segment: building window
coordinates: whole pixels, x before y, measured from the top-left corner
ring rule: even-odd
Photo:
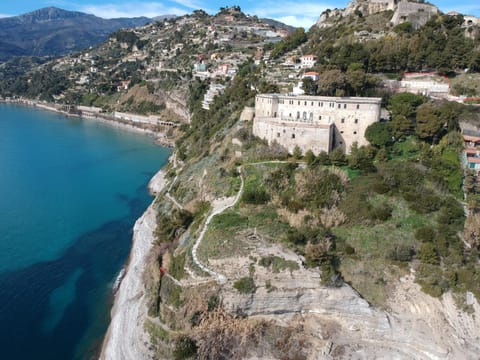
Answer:
[[[345,123],[345,119],[343,117],[341,120],[341,123]]]
[[[356,106],[356,109],[359,109],[360,107],[360,105],[358,103]]]
[[[286,133],[286,131],[287,130],[283,129],[283,133]]]
[[[301,112],[297,111],[297,119],[301,118],[300,117],[300,113]]]
[[[280,132],[277,132],[277,137],[280,137]]]
[[[293,117],[292,116],[291,112],[290,114],[289,112],[289,118]]]
[[[347,104],[344,104],[344,109],[348,108],[347,107]]]
[[[305,107],[307,105],[307,101],[305,101],[304,103]]]
[[[307,112],[303,112],[303,120],[306,120],[307,118]]]
[[[310,121],[313,121],[313,114],[311,111],[309,118]]]
[[[352,133],[355,135],[358,133],[355,131]]]
[[[341,107],[341,104],[338,104],[338,109],[342,108]]]
[[[345,131],[340,131],[341,134],[345,133],[343,132]]]
[[[320,106],[323,107],[323,102],[320,102]]]
[[[300,105],[300,101],[298,101],[298,105]]]
[[[314,106],[314,102],[312,100],[311,105],[312,106]]]
[[[354,123],[357,124],[358,124],[358,119],[355,119]]]
[[[293,139],[295,139],[295,134],[292,134],[291,137]]]

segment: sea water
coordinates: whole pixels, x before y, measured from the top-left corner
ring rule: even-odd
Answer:
[[[58,114],[10,104],[0,104],[0,359],[89,359],[97,352],[108,325],[113,283],[127,260],[131,244],[133,224],[153,199],[148,194],[147,184],[149,180],[167,161],[170,151],[155,145],[152,139],[144,135],[129,132],[93,121],[66,117]]]

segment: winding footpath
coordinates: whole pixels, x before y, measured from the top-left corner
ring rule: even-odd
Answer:
[[[238,169],[241,182],[240,188],[236,196],[234,197],[232,202],[225,204],[221,208],[216,209],[208,216],[206,221],[192,249],[192,257],[195,264],[205,272],[209,274],[214,277],[219,283],[223,284],[227,280],[225,276],[210,269],[206,265],[202,264],[198,258],[197,252],[198,248],[202,241],[208,227],[212,219],[216,216],[231,208],[237,204],[243,192],[244,184],[244,180],[242,174],[242,169],[240,166]]]

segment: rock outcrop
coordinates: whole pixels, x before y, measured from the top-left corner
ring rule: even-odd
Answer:
[[[365,16],[387,11],[395,11],[390,21],[394,26],[404,22],[410,22],[414,28],[422,27],[433,15],[439,14],[438,8],[433,5],[402,0],[397,3],[395,0],[354,0],[349,3],[345,9],[341,9],[327,10],[321,14],[319,19],[316,24],[320,28],[328,27],[333,25],[332,18],[337,18],[346,17],[352,15]]]

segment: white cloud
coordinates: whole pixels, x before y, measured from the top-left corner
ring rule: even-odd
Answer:
[[[3,14],[0,14],[0,18],[11,17],[14,15]]]
[[[272,18],[292,26],[309,28],[316,22],[322,12],[329,8],[332,9],[336,7],[327,3],[301,2],[294,2],[290,1],[284,2],[277,2],[267,1],[257,8],[253,8],[246,10],[247,12],[260,17]]]
[[[92,5],[81,5],[78,10],[82,12],[93,14],[99,17],[106,18],[133,17],[141,17],[139,16],[154,17],[168,14],[181,15],[186,14],[188,11],[179,7],[173,6],[166,6],[160,3],[148,2],[150,3],[139,2],[134,3],[114,4]]]
[[[288,16],[278,17],[274,17],[273,19],[294,27],[302,27],[308,30],[313,24],[315,24],[318,19],[318,16],[314,17],[310,17],[304,16],[306,17],[290,15]]]
[[[205,11],[205,6],[202,4],[196,1],[188,0],[171,0],[175,3],[192,10],[204,9]]]

